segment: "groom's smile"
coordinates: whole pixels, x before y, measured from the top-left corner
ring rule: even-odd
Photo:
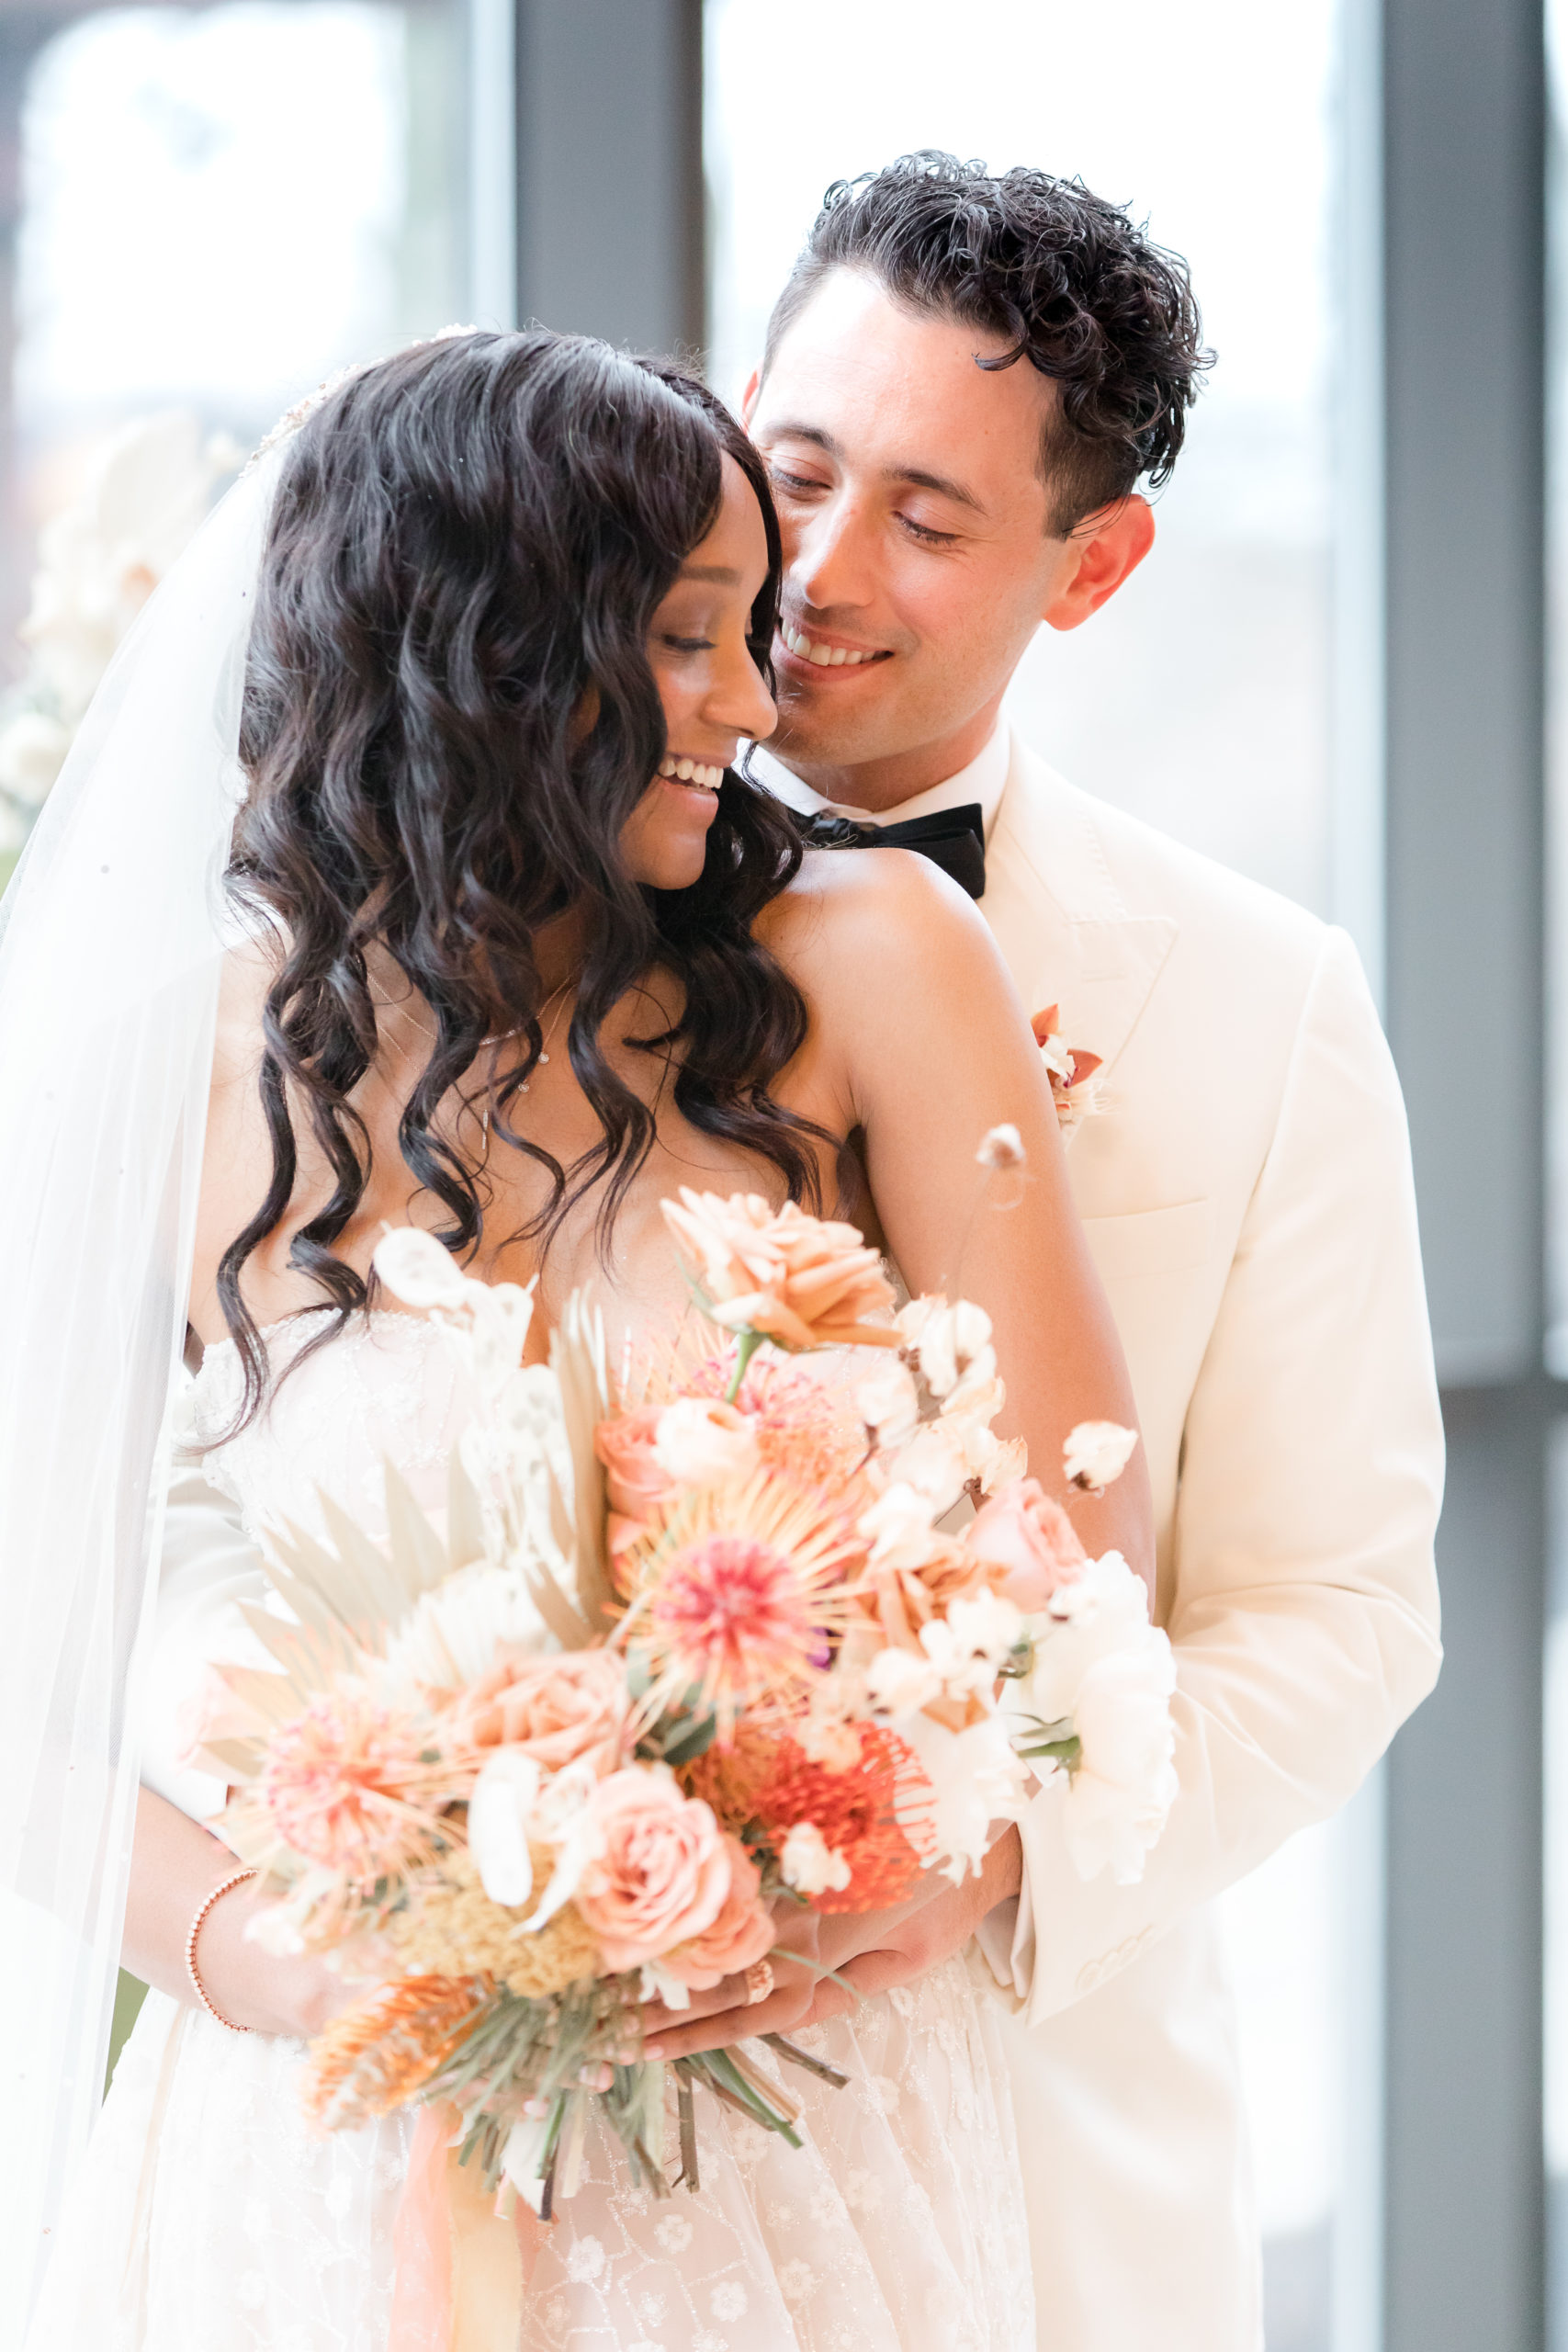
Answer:
[[[1153,537],[1145,503],[1135,497],[1059,534],[1045,453],[1058,410],[1057,387],[1025,360],[989,369],[976,360],[1007,358],[1007,344],[955,318],[912,311],[859,269],[831,268],[784,329],[744,402],[748,425],[769,467],[787,560],[781,626],[775,644],[780,727],[771,747],[824,797],[874,809],[893,805],[955,774],[978,754],[994,730],[1005,686],[1041,621],[1073,628],[1113,590]]]

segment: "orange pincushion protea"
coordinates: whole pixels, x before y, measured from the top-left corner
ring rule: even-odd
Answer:
[[[707,1801],[724,1826],[777,1848],[792,1827],[809,1822],[850,1869],[848,1886],[814,1895],[814,1907],[824,1913],[871,1911],[895,1904],[908,1893],[921,1868],[920,1859],[897,1815],[897,1805],[918,1814],[925,1779],[909,1749],[894,1734],[880,1725],[860,1724],[860,1758],[847,1770],[833,1770],[811,1760],[791,1736],[743,1728],[731,1750],[711,1749],[680,1775],[691,1792]]]
[[[494,1984],[482,1977],[453,1978],[427,1975],[401,1978],[333,2020],[310,2044],[310,2062],[303,2096],[307,2116],[324,2131],[355,2127],[388,2113],[412,2098],[449,2059],[480,2008],[494,1996]]]
[[[644,1655],[650,1680],[639,1712],[648,1723],[678,1701],[717,1715],[721,1745],[729,1743],[738,1713],[750,1708],[776,1716],[793,1712],[822,1666],[852,1605],[852,1578],[863,1562],[864,1545],[840,1514],[762,1470],[742,1480],[690,1494],[623,1556],[620,1574],[629,1602],[616,1639]]]
[[[436,1848],[440,1813],[464,1788],[450,1761],[433,1748],[428,1726],[377,1704],[363,1690],[346,1688],[317,1699],[301,1715],[272,1734],[260,1775],[246,1799],[285,1848],[306,1861],[334,1871],[359,1889],[429,1860]]]

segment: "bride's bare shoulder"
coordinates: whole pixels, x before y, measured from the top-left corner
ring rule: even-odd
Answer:
[[[807,851],[797,876],[763,911],[755,923],[756,934],[810,994],[826,986],[854,986],[867,973],[884,980],[917,963],[962,963],[991,952],[988,930],[971,899],[931,861],[905,849]]]

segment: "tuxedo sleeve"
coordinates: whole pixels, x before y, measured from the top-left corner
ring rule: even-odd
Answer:
[[[1240,1879],[1295,1832],[1342,1805],[1435,1681],[1440,1658],[1433,1544],[1441,1493],[1442,1436],[1420,1263],[1407,1136],[1398,1081],[1353,949],[1342,933],[1327,933],[1304,998],[1272,1136],[1250,1203],[1186,1419],[1174,1534],[1174,1597],[1168,1625],[1176,1657],[1179,1796],[1140,1883],[1079,1881],[1065,1847],[1061,1783],[1038,1790],[1021,1826],[1025,1855],[1022,1895],[987,1921],[980,1942],[992,1970],[1039,2023],[1109,1979],[1179,1916]]]
[[[189,1754],[210,1668],[217,1663],[266,1664],[266,1656],[241,1613],[241,1602],[262,1603],[267,1589],[258,1553],[244,1529],[237,1505],[207,1481],[198,1457],[175,1452],[167,1496],[152,1645],[141,1686],[141,1782],[195,1819],[206,1819],[222,1809],[226,1792],[222,1780],[196,1767]]]

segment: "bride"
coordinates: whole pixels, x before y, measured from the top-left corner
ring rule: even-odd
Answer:
[[[221,510],[188,562],[188,627],[206,626],[226,567],[248,616],[225,913],[201,913],[222,953],[203,1144],[168,1148],[190,1176],[187,1431],[254,1541],[284,1517],[319,1527],[318,1488],[368,1514],[383,1455],[434,1504],[464,1405],[434,1327],[375,1297],[370,1254],[387,1226],[426,1226],[484,1280],[537,1281],[534,1355],[573,1288],[592,1282],[616,1346],[677,1324],[686,1303],[657,1204],[681,1184],[804,1200],[865,1227],[917,1291],[962,1288],[991,1315],[1015,1432],[1048,1485],[1076,1421],[1134,1419],[1124,1369],[1070,1204],[1052,1100],[1031,1035],[983,922],[944,876],[902,852],[804,853],[779,807],[735,771],[740,743],[767,735],[780,547],[764,471],[729,416],[694,381],[581,339],[534,333],[449,336],[361,371],[312,408],[241,489],[261,551]],[[204,1907],[232,1869],[176,1756],[207,1661],[244,1657],[248,1571],[139,1651],[147,1781],[137,1799],[123,1956],[152,1987],[64,2208],[28,2345],[48,2352],[379,2352],[387,2341],[407,2118],[324,2141],[299,2116],[300,2043],[351,1996],[315,1957],[276,1958],[247,1931],[267,1905],[253,1882]],[[607,2141],[548,2233],[527,2294],[522,2344],[581,2352],[1025,2352],[1035,2334],[1009,2096],[983,1994],[961,1960],[804,2032],[850,2086],[808,2085],[802,2152],[707,2102],[702,2191],[659,2200],[629,2186]],[[192,775],[215,751],[180,750],[180,575],[161,593],[93,756],[160,722]],[[28,910],[91,869],[78,830],[73,852],[44,844],[21,880],[11,992],[42,934]],[[1021,1131],[1031,1180],[1012,1214],[976,1211],[978,1138],[1004,1120]],[[1090,1545],[1150,1556],[1147,1488],[1133,1475],[1077,1515]],[[100,1422],[125,1494],[145,1492],[155,1435],[146,1407]],[[142,1067],[139,1081],[106,1075],[99,1146],[164,1117]],[[202,895],[188,843],[135,841],[146,884]],[[125,1236],[85,1227],[71,1301],[117,1273]],[[183,1020],[206,968],[138,998],[143,1031]],[[177,1263],[180,1218],[152,1185],[143,1223]],[[791,2018],[808,2015],[810,1952],[778,1972]],[[98,1500],[61,1501],[85,1544]],[[134,1584],[141,1523],[118,1537]],[[17,1387],[17,1428],[44,1427]]]

